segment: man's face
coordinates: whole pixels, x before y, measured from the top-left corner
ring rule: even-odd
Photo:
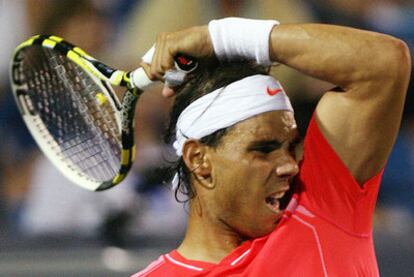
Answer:
[[[299,137],[296,124],[292,113],[287,111],[274,111],[265,113],[239,123],[231,128],[216,148],[209,148],[212,165],[212,178],[213,188],[203,195],[203,204],[212,220],[218,222],[245,237],[252,238],[263,236],[270,233],[275,227],[281,216],[279,200],[289,188],[291,180],[298,172],[298,166],[295,158],[294,149]]]

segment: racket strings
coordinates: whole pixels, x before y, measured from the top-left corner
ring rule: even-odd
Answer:
[[[96,94],[102,92],[102,86],[98,85],[92,77],[77,65],[55,51],[39,47],[34,51],[27,51],[23,68],[28,88],[28,93],[34,109],[40,118],[36,123],[38,129],[59,158],[66,163],[69,168],[77,173],[98,181],[106,181],[112,179],[119,169],[121,151],[120,134],[114,109],[110,103],[97,103]]]

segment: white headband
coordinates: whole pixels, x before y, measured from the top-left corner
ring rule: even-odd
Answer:
[[[215,132],[221,129],[229,127],[239,122],[259,114],[271,111],[280,110],[284,110],[293,111],[290,101],[279,82],[270,76],[264,75],[253,75],[240,80],[218,89],[198,99],[189,105],[179,116],[176,127],[176,140],[173,145],[178,156],[182,156],[182,148],[188,138],[199,139]]]

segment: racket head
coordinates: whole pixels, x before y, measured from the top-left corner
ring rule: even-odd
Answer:
[[[128,94],[130,99],[121,105],[110,85],[111,84],[128,86],[128,74],[122,71],[115,70],[97,61],[79,48],[55,36],[35,36],[24,42],[16,48],[12,61],[10,76],[15,99],[26,125],[43,152],[64,175],[76,184],[84,188],[95,191],[107,189],[121,182],[129,171],[135,156],[135,148],[133,138],[133,121],[128,124],[122,123],[121,117],[126,115],[125,107],[134,110],[138,93],[137,89],[131,89]]]

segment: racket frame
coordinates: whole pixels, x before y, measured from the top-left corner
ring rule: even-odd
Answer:
[[[105,190],[119,184],[127,175],[135,159],[134,127],[135,121],[135,107],[139,97],[143,91],[132,85],[130,78],[130,72],[114,69],[100,62],[78,47],[66,41],[59,37],[51,35],[36,35],[21,43],[15,50],[10,69],[11,82],[15,99],[24,120],[30,132],[43,152],[60,171],[69,179],[78,185],[87,189],[95,191]],[[117,174],[111,179],[101,182],[95,180],[78,171],[71,169],[71,165],[63,160],[51,147],[59,147],[58,144],[51,146],[42,138],[42,131],[36,127],[36,121],[41,120],[39,116],[30,111],[26,100],[20,98],[25,97],[23,91],[26,89],[20,80],[17,79],[17,70],[20,62],[19,55],[24,49],[33,45],[37,45],[54,50],[65,56],[70,60],[81,67],[91,78],[95,80],[104,93],[107,98],[116,109],[117,113],[115,117],[118,125],[121,131],[121,146],[120,167]],[[127,88],[121,105],[111,86],[122,86]]]

